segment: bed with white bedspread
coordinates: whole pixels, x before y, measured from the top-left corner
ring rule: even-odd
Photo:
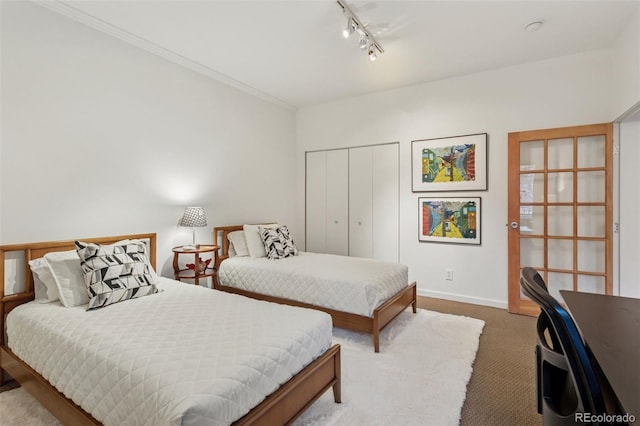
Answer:
[[[331,346],[332,318],[324,313],[255,300],[159,277],[156,284],[158,292],[112,304],[98,309],[87,309],[87,305],[65,306],[60,302],[33,301],[33,281],[29,275],[25,292],[1,297],[2,325],[6,325],[7,337],[0,340],[0,367],[8,372],[63,422],[71,424],[210,425],[281,423],[290,422],[329,387],[333,387],[336,402],[340,401],[340,376],[339,345]],[[4,265],[7,252],[24,250],[27,263],[31,257],[68,248],[73,241],[60,243],[37,243],[0,247],[0,264]],[[155,234],[140,234],[152,238],[152,254],[155,258]],[[124,237],[108,237],[97,242],[110,243]],[[0,278],[4,279],[4,268],[0,268]]]
[[[379,333],[393,318],[410,305],[416,313],[416,283],[408,284],[408,267],[402,264],[371,259],[326,254],[310,253],[297,251],[286,227],[274,225],[236,225],[213,228],[214,241],[221,241],[221,252],[216,267],[215,285],[217,289],[264,300],[321,310],[332,315],[334,326],[373,334],[374,351],[379,352]],[[285,252],[285,256],[271,255],[273,251]],[[263,256],[257,251],[262,248]]]
[[[289,298],[318,306],[370,317],[379,305],[407,287],[408,279],[408,268],[401,264],[370,259],[341,256],[337,255],[301,252],[297,255],[274,261],[268,258],[232,257],[221,263],[218,273],[218,280],[221,285],[230,286],[244,290],[282,298]]]
[[[137,424],[142,425],[227,425],[240,418],[331,346],[332,325],[330,316],[324,313],[257,301],[161,278],[158,294],[115,304],[104,309],[88,312],[84,306],[65,308],[58,302],[45,304],[27,303],[13,310],[7,318],[9,348],[70,399],[105,425]]]

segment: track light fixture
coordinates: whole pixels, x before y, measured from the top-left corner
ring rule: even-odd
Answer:
[[[359,35],[359,40],[358,45],[360,49],[366,49],[370,60],[375,62],[378,53],[383,53],[384,51],[380,44],[367,29],[348,6],[345,0],[336,0],[347,20],[346,26],[343,31],[343,36],[347,38],[356,31]]]

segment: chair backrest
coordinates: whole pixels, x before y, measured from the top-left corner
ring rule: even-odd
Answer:
[[[548,293],[548,289],[546,284],[544,280],[535,268],[531,267],[524,267],[521,272],[521,276],[528,282],[536,285]]]
[[[542,310],[541,314],[546,316],[547,322],[555,333],[569,367],[570,373],[584,412],[595,414],[605,413],[605,406],[599,382],[594,367],[591,362],[580,334],[572,318],[566,309],[554,298],[548,293],[545,283],[535,269],[526,267],[521,275],[520,284],[523,291],[528,297],[539,305]]]
[[[552,342],[552,347],[550,349],[563,353],[563,351],[559,341],[557,335],[553,330],[549,318],[545,315],[541,315],[538,319],[537,326],[539,334],[543,334],[544,330],[551,329],[549,335]],[[532,267],[524,267],[521,272],[522,278],[526,280],[526,282],[535,284],[546,293],[548,293],[548,288],[546,283],[542,277],[536,269]],[[542,340],[547,340],[542,336],[540,336]]]

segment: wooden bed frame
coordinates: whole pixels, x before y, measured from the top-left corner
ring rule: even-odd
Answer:
[[[0,336],[0,384],[5,383],[5,371],[12,377],[57,418],[65,425],[96,425],[100,423],[76,404],[67,398],[45,379],[17,356],[6,346],[5,333],[5,318],[10,311],[21,304],[34,300],[33,277],[28,264],[29,260],[38,258],[49,252],[75,250],[74,240],[65,241],[43,242],[7,245],[0,246],[0,324],[2,332]],[[261,424],[288,424],[296,418],[329,388],[333,388],[335,403],[341,402],[341,378],[340,345],[333,346],[234,424],[242,425]],[[6,253],[17,252],[19,257],[23,256],[25,291],[5,296],[5,267]],[[96,238],[84,238],[79,240],[103,244],[109,244],[126,239],[149,240],[149,256],[152,267],[156,267],[156,233]]]
[[[410,305],[415,314],[417,310],[416,287],[415,281],[375,309],[371,317],[335,310],[284,298],[270,296],[226,286],[220,284],[217,275],[221,262],[229,257],[229,249],[230,243],[227,237],[230,232],[243,230],[243,225],[232,225],[213,227],[213,238],[214,244],[219,244],[222,249],[215,266],[214,285],[216,289],[257,299],[295,306],[309,308],[324,311],[332,316],[334,326],[360,332],[371,333],[373,337],[374,350],[379,353],[379,336],[381,330]]]

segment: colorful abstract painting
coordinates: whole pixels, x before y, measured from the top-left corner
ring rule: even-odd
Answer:
[[[419,241],[434,242],[445,242],[467,244],[480,244],[480,205],[481,199],[477,197],[471,198],[427,198],[421,197],[419,201]]]
[[[432,148],[434,149],[426,148],[422,150],[422,167],[421,174],[423,183],[462,181],[475,181],[475,144],[469,144]]]
[[[414,192],[425,191],[486,190],[486,134],[471,135],[446,138],[412,141],[412,168],[413,184],[412,188]]]

